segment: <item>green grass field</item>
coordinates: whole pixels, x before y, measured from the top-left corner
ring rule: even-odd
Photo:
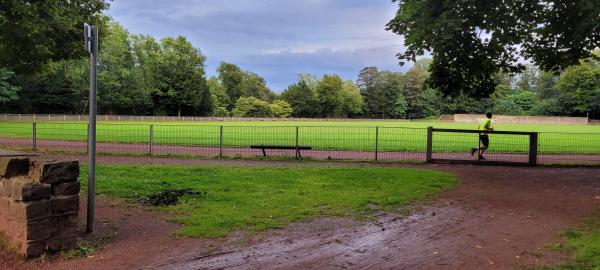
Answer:
[[[164,210],[177,213],[173,220],[186,225],[177,233],[182,236],[207,237],[222,237],[235,230],[258,231],[273,228],[279,228],[291,222],[306,220],[320,216],[348,216],[358,218],[367,218],[374,210],[389,211],[398,210],[400,206],[429,198],[453,186],[457,182],[456,177],[448,173],[422,169],[373,167],[250,167],[139,165],[102,165],[97,168],[96,189],[98,194],[103,194],[136,202],[150,195],[166,190],[190,188],[203,195],[184,196],[176,206],[159,206]],[[86,169],[82,167],[82,183],[85,190],[87,180]]]
[[[298,126],[299,144],[312,146],[314,149],[374,151],[377,136],[379,140],[378,147],[380,151],[395,151],[424,152],[426,147],[426,127],[431,126],[438,128],[473,129],[477,127],[477,123],[420,122],[331,122],[314,121],[316,122],[191,122],[187,123],[161,122],[154,123],[126,122],[102,122],[98,124],[98,141],[102,142],[147,144],[150,139],[150,125],[154,126],[154,143],[158,145],[219,146],[220,126],[223,126],[223,146],[228,147],[246,147],[255,144],[295,145],[296,126]],[[563,153],[596,154],[600,153],[600,126],[585,125],[495,124],[496,130],[517,131],[531,131],[540,132],[539,149],[540,153]],[[86,123],[39,122],[37,126],[37,139],[86,141]],[[434,151],[447,152],[462,152],[478,144],[477,134],[461,134],[435,133],[434,138]],[[527,152],[528,140],[526,136],[504,135],[493,134],[491,138],[493,151],[502,152]],[[24,122],[0,122],[0,137],[32,138],[32,124]],[[378,136],[375,128],[379,127]]]

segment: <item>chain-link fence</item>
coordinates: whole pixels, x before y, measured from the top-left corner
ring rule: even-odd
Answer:
[[[478,131],[460,130],[450,133],[440,129],[428,132],[428,128],[340,126],[236,126],[222,125],[160,124],[98,123],[97,128],[97,153],[125,155],[178,156],[203,157],[273,157],[306,158],[325,160],[364,160],[422,162],[428,160],[448,160],[461,162],[496,162],[519,163],[533,165],[531,159],[535,154],[534,164],[561,164],[600,165],[600,133],[494,132],[489,134],[489,147],[484,154],[485,161],[478,158],[478,152],[471,154],[471,149],[480,147],[481,139]],[[71,122],[56,123],[48,122],[3,122],[0,126],[0,146],[19,150],[30,149],[49,152],[86,153],[87,123]]]

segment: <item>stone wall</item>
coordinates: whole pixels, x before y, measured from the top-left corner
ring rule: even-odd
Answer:
[[[534,124],[576,124],[587,125],[589,120],[585,117],[560,117],[538,116],[516,116],[498,115],[494,115],[493,119],[495,123],[511,123]],[[485,117],[485,115],[469,114],[454,114],[454,122],[478,122]]]
[[[29,257],[39,256],[47,251],[56,251],[71,248],[75,246],[80,229],[78,216],[80,183],[77,179],[79,175],[79,165],[77,161],[57,162],[38,160],[25,157],[0,157],[0,230],[6,235],[10,245],[14,246],[20,254]]]

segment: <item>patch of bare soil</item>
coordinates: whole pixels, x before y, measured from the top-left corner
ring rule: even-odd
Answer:
[[[357,221],[347,218],[322,218],[307,222],[294,223],[284,229],[265,232],[248,238],[242,233],[235,233],[227,239],[176,239],[171,235],[179,226],[164,220],[169,214],[150,211],[145,208],[126,206],[106,198],[100,198],[97,209],[98,226],[96,235],[112,234],[112,239],[106,247],[91,257],[69,260],[50,257],[46,262],[10,260],[0,263],[5,268],[28,269],[155,269],[513,269],[523,266],[553,263],[565,259],[565,254],[549,252],[544,247],[547,243],[560,241],[559,233],[566,228],[577,226],[581,219],[600,210],[600,169],[565,169],[448,165],[417,165],[417,167],[449,171],[457,174],[461,180],[458,186],[432,202],[416,205],[408,218],[392,214],[379,214],[374,221]],[[296,163],[241,161],[237,162],[164,159],[123,158],[105,157],[119,162],[209,164],[272,166],[339,165],[339,163]]]

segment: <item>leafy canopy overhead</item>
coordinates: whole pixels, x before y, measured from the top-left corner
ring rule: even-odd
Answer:
[[[500,71],[509,72],[521,72],[524,68],[521,59],[532,60],[544,70],[557,72],[569,66],[577,64],[579,60],[590,56],[593,49],[600,45],[600,5],[597,1],[583,0],[456,0],[392,0],[399,3],[399,9],[395,17],[387,24],[387,29],[403,36],[406,50],[398,54],[402,64],[406,61],[415,61],[417,57],[430,53],[434,58],[430,66],[431,76],[428,84],[447,95],[456,96],[463,94],[481,97],[489,96],[494,90],[497,84],[494,75]]]
[[[10,67],[18,74],[30,74],[40,71],[45,63],[52,60],[59,60],[68,59],[84,55],[83,36],[83,23],[91,23],[104,27],[107,21],[107,17],[101,13],[108,8],[107,0],[72,0],[68,1],[62,0],[1,0],[0,5],[0,56],[0,66]]]

